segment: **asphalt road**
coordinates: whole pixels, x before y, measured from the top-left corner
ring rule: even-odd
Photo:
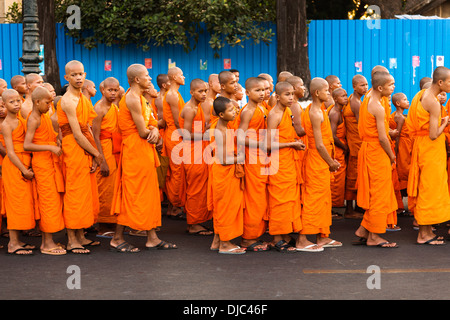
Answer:
[[[364,246],[355,246],[350,243],[356,239],[354,232],[359,224],[358,220],[344,219],[333,222],[331,237],[343,242],[343,247],[327,249],[319,253],[298,252],[293,254],[281,253],[273,250],[234,256],[218,254],[209,249],[212,237],[187,235],[185,222],[163,218],[163,225],[159,234],[160,238],[177,244],[179,248],[175,250],[143,250],[136,254],[110,252],[108,239],[95,238],[95,234],[89,234],[88,238],[101,240],[101,246],[92,248],[90,255],[68,254],[64,256],[43,255],[36,249],[34,256],[14,256],[6,254],[7,239],[1,238],[0,243],[6,247],[0,251],[0,300],[115,300],[182,301],[182,306],[189,306],[192,300],[198,304],[206,300],[229,301],[353,300],[450,300],[449,284],[450,280],[450,242],[443,246],[417,245],[415,241],[417,231],[412,230],[412,217],[399,217],[400,231],[386,233],[386,238],[399,244],[399,248],[393,249],[372,248]],[[128,241],[143,249],[145,242],[143,237],[127,236]],[[39,246],[40,238],[26,237],[25,241]],[[447,227],[443,224],[438,227],[436,232],[443,235],[447,234]],[[56,239],[65,243],[65,233],[57,233]],[[264,235],[263,239],[270,240],[269,235]]]

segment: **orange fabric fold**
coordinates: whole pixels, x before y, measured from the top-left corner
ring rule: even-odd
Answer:
[[[429,114],[423,107],[421,101],[425,89],[418,92],[412,101],[408,113],[406,124],[413,137],[413,144],[408,182],[408,194],[414,203],[414,215],[416,220],[419,225],[428,225],[440,223],[450,220],[450,200],[448,183],[447,164],[447,158],[445,144],[445,135],[441,134],[437,139],[433,140],[429,139],[429,122],[430,118]]]
[[[35,220],[39,219],[38,205],[36,195],[35,182],[34,178],[30,180],[24,178],[21,171],[12,163],[8,156],[4,157],[2,165],[2,178],[3,182],[2,189],[3,198],[2,205],[2,213],[6,214],[7,222],[7,229],[14,230],[28,230],[35,228]],[[18,117],[18,126],[12,131],[12,139],[14,147],[14,152],[25,167],[31,168],[31,153],[23,150],[23,146],[26,130],[26,122],[22,117]]]
[[[272,235],[288,234],[292,232],[299,232],[302,228],[302,222],[300,217],[301,211],[300,188],[300,184],[302,180],[302,174],[300,166],[300,158],[297,151],[292,148],[283,148],[278,150],[272,149],[270,156],[268,189],[269,209],[269,233]],[[281,143],[292,142],[296,140],[297,136],[293,123],[291,110],[286,106],[281,120],[277,128],[274,140],[275,143]]]
[[[389,158],[379,142],[378,132],[375,118],[367,109],[371,97],[366,97],[361,104],[359,112],[359,121],[358,126],[359,132],[362,142],[358,157],[357,204],[365,210],[361,225],[370,232],[375,233],[385,233],[387,224],[387,215],[397,210],[397,202],[392,181],[392,166]],[[389,131],[388,120],[385,115],[385,133],[388,137]]]
[[[62,165],[60,157],[49,151],[32,152],[32,168],[35,175],[37,190],[40,216],[40,220],[39,224],[41,231],[49,233],[54,233],[64,229],[63,206],[63,196],[65,188],[64,183],[64,179],[62,171]],[[57,134],[54,130],[49,114],[42,114],[40,125],[36,130],[33,139],[33,144],[44,145],[57,145]]]
[[[62,167],[65,183],[65,191],[63,199],[63,215],[66,228],[71,229],[78,229],[87,228],[93,225],[96,221],[99,209],[98,192],[95,173],[90,173],[90,169],[92,165],[92,156],[87,153],[83,148],[79,146],[71,132],[67,117],[61,106],[61,99],[57,107],[58,124],[63,134],[62,143]],[[83,133],[88,139],[92,145],[97,147],[89,130],[89,125],[96,116],[91,103],[84,95],[80,93],[80,98],[76,110],[76,114],[78,122]]]
[[[119,127],[122,133],[122,141],[119,164],[117,168],[113,199],[111,209],[111,214],[117,214],[117,223],[138,230],[151,230],[161,225],[161,206],[157,173],[156,168],[160,165],[155,146],[156,145],[148,143],[146,139],[140,137],[132,116],[126,104],[126,97],[129,89],[119,103],[119,111],[118,121]],[[145,123],[153,126],[157,126],[157,120],[153,117],[151,108],[146,99],[141,95],[141,110]]]
[[[304,163],[304,178],[305,182],[302,186],[302,197],[303,201],[302,214],[302,227],[301,234],[320,234],[324,237],[328,237],[330,233],[330,228],[332,221],[331,210],[332,212],[331,185],[332,176],[328,165],[316,149],[316,142],[314,136],[309,114],[311,106],[311,103],[302,115],[302,125],[305,131],[308,142],[308,148],[306,152]],[[330,156],[334,159],[334,141],[329,120],[325,108],[322,108],[323,120],[321,124],[322,141]]]

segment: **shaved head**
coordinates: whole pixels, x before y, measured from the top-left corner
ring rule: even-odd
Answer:
[[[447,67],[440,66],[435,69],[432,76],[432,83],[437,85],[438,81],[443,81],[445,82],[450,76],[450,69],[446,68]]]
[[[235,78],[235,75],[231,72],[226,70],[219,73],[218,77],[220,84],[224,84],[231,80],[231,79]]]
[[[334,98],[343,92],[346,92],[345,89],[344,89],[341,87],[339,88],[334,89],[332,93],[332,97]]]
[[[278,77],[277,82],[282,82],[286,81],[287,78],[292,76],[294,75],[290,72],[286,71],[283,71],[279,73]]]
[[[47,89],[44,87],[37,87],[33,92],[31,95],[31,98],[33,102],[37,101],[38,100],[48,99],[52,99],[52,96],[48,89]]]
[[[428,77],[425,77],[421,78],[419,85],[420,89],[423,89],[423,86],[428,82],[432,82],[432,78]]]
[[[19,94],[16,90],[12,89],[7,89],[3,92],[2,97],[3,102],[5,102],[12,97],[19,96],[20,96]]]
[[[264,81],[268,81],[267,80],[261,77],[251,77],[247,79],[245,83],[245,88],[246,90],[250,90],[252,89]]]
[[[119,82],[116,78],[112,77],[107,77],[102,83],[104,88],[111,87],[120,86]]]
[[[310,87],[309,89],[312,95],[315,91],[320,90],[324,88],[329,86],[327,81],[325,79],[318,77],[311,79]]]
[[[352,85],[353,87],[357,86],[360,82],[367,82],[367,79],[362,75],[359,74],[355,75],[352,79]]]
[[[400,92],[398,93],[396,93],[391,97],[392,103],[395,107],[397,105],[395,104],[405,97],[407,96],[404,93]]]
[[[141,76],[147,72],[148,72],[145,66],[141,64],[133,64],[129,66],[127,70],[127,75],[128,81],[130,85],[135,82],[135,79],[140,76]]]
[[[388,69],[386,67],[379,65],[378,65],[374,67],[373,68],[371,72],[371,75],[372,77],[375,72],[384,72],[389,73]]]
[[[76,68],[81,67],[84,71],[84,66],[81,62],[76,60],[71,60],[73,61],[69,61],[65,66],[65,71],[66,75],[70,74],[73,69]]]
[[[293,76],[289,77],[285,80],[288,82],[292,85],[295,86],[299,84],[303,84],[303,82],[302,78],[301,78],[297,76]]]
[[[173,67],[168,70],[167,74],[170,80],[171,80],[176,76],[181,74],[182,72],[183,71],[179,68],[177,67]]]
[[[21,75],[17,75],[13,76],[10,80],[11,87],[13,88],[18,84],[22,82],[25,82],[25,77]]]
[[[34,73],[30,73],[25,76],[26,83],[28,84],[33,82],[37,80],[43,80],[42,76],[38,74]]]
[[[163,85],[164,84],[168,82],[169,80],[169,78],[167,74],[158,74],[156,78],[156,82],[159,88],[161,89]]]
[[[283,82],[278,82],[275,87],[275,91],[277,95],[281,95],[284,92],[288,90],[294,90],[294,88],[290,83],[286,81],[281,81]]]
[[[268,83],[273,82],[273,80],[272,76],[268,75],[270,74],[264,73],[262,73],[257,76],[260,77],[264,78],[268,81],[270,82]]]
[[[378,71],[373,73],[371,82],[374,89],[379,87],[380,86],[384,86],[389,80],[393,78],[392,75],[389,74],[389,72],[382,71]]]
[[[201,79],[197,78],[195,79],[193,79],[190,84],[190,89],[191,91],[195,90],[200,87],[206,85],[206,82]]]
[[[95,86],[94,82],[90,80],[86,79],[85,80],[83,86],[83,88],[86,88],[90,86]]]

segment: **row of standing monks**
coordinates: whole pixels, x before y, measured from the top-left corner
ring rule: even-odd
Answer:
[[[348,98],[337,77],[313,78],[309,88],[312,101],[304,110],[298,101],[306,94],[302,79],[287,72],[281,72],[274,90],[271,75],[263,74],[246,79],[245,90],[239,85],[238,72],[225,71],[210,76],[207,82],[196,78],[190,82],[191,99],[185,103],[178,89],[185,83],[182,69],[175,67],[157,78],[160,93],[155,90],[145,65],[133,64],[127,70],[129,89],[125,92],[115,78],[106,78],[100,86],[102,98],[93,106],[89,99],[92,83],[88,81],[81,61],[70,61],[65,68],[68,86],[64,95],[55,97],[51,86],[36,75],[11,79],[11,90],[3,84],[1,117],[2,149],[2,212],[5,216],[9,233],[8,254],[32,254],[35,247],[20,241],[20,231],[34,229],[37,220],[42,234],[41,253],[61,256],[69,252],[86,255],[99,242],[87,239],[84,230],[98,223],[100,236],[111,236],[110,250],[135,253],[141,250],[124,240],[125,231],[145,234],[145,249],[177,249],[177,245],[160,239],[157,232],[161,224],[161,202],[168,202],[167,217],[186,219],[188,234],[213,236],[210,249],[225,254],[243,254],[248,251],[321,252],[325,248],[342,246],[341,242],[331,238],[332,208],[347,205],[346,214],[355,214],[353,205],[365,210],[360,227],[355,232],[358,244],[388,248],[399,247],[381,236],[389,228],[396,228],[397,211],[404,208],[401,190],[407,189],[409,211],[413,212],[419,229],[417,243],[439,245],[445,242],[433,233],[432,225],[450,220],[446,142],[448,117],[439,100],[450,88],[450,73],[446,67],[438,67],[429,81],[410,103],[404,94],[394,92],[394,79],[384,67],[377,66],[372,70],[370,91],[366,79],[359,74],[352,79],[353,92]],[[67,229],[67,245],[55,244],[52,234]],[[266,243],[260,239],[267,230],[273,238]],[[213,231],[202,225],[212,219]],[[239,103],[244,98],[249,100],[245,105]],[[239,246],[231,241],[239,237]],[[297,240],[290,235],[298,232]],[[397,110],[391,114],[391,104]]]

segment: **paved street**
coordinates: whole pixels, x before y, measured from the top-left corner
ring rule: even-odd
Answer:
[[[347,219],[335,221],[332,227],[332,237],[344,243],[343,247],[328,249],[320,253],[304,253],[285,254],[274,251],[258,253],[248,253],[238,256],[224,255],[208,250],[212,237],[194,236],[185,234],[185,222],[163,218],[163,226],[159,234],[160,238],[177,244],[180,249],[163,251],[157,250],[150,251],[144,250],[136,254],[109,252],[109,239],[100,239],[102,246],[93,248],[90,255],[47,256],[36,250],[34,255],[25,257],[8,255],[5,247],[0,255],[1,299],[46,299],[151,300],[300,300],[378,300],[382,299],[409,300],[422,299],[445,300],[450,299],[449,285],[450,259],[450,242],[443,246],[422,246],[415,244],[416,231],[412,230],[412,217],[399,217],[400,231],[387,233],[385,237],[400,244],[398,249],[371,248],[351,245],[359,221]],[[126,236],[129,241],[143,249],[145,238]],[[40,238],[26,237],[25,241],[39,246]],[[378,266],[380,273],[367,273],[368,266]],[[444,224],[437,229],[437,234],[445,234],[447,229]],[[65,233],[59,233],[56,240],[65,243]],[[80,275],[76,282],[71,280],[73,275]],[[2,238],[0,244],[7,245],[7,239]],[[95,234],[89,234],[89,238],[94,239]]]

